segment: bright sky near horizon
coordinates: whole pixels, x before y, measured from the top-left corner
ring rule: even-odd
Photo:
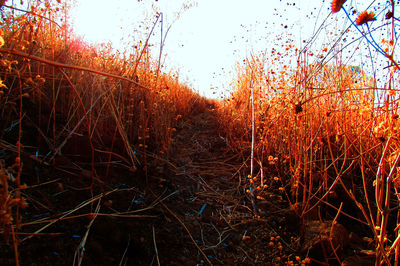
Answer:
[[[111,40],[116,48],[122,47],[121,42],[122,37],[127,41],[142,37],[134,36],[150,32],[144,28],[150,26],[155,20],[156,11],[162,12],[164,16],[164,31],[171,25],[163,52],[166,57],[165,66],[179,71],[181,79],[201,94],[210,97],[215,97],[222,91],[229,91],[229,83],[232,81],[235,63],[245,58],[251,51],[258,52],[274,45],[274,40],[281,34],[291,37],[301,47],[302,40],[310,38],[318,25],[329,14],[330,1],[318,0],[299,1],[263,0],[199,0],[195,1],[175,0],[144,0],[140,1],[126,0],[107,1],[103,0],[75,0],[71,13],[75,33],[83,37],[88,41],[100,43]],[[158,43],[160,39],[160,25],[155,28],[155,35],[151,37],[150,42]],[[192,4],[192,6],[178,15],[178,11],[182,10],[183,4]],[[213,91],[220,92],[215,95]]]

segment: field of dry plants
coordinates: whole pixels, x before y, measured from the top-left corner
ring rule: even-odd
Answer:
[[[353,1],[332,1],[330,16],[341,16],[348,27],[332,32],[331,42],[316,48],[318,33],[300,49],[289,39],[280,39],[282,45],[269,51],[251,55],[237,64],[237,72],[230,95],[217,100],[203,98],[179,81],[179,73],[164,73],[161,56],[154,59],[150,52],[152,31],[161,14],[155,14],[154,24],[148,27],[148,38],[133,44],[134,50],[131,54],[116,51],[110,46],[93,47],[75,37],[67,22],[68,6],[62,0],[48,1],[31,0],[27,11],[20,9],[3,0],[0,4],[0,265],[313,265],[398,265],[400,257],[400,193],[400,165],[398,66],[396,59],[397,32],[399,20],[396,16],[397,1],[373,1],[366,11],[352,8]],[[356,65],[343,58],[350,41],[368,52],[370,63]],[[385,73],[386,80],[380,84],[373,73]],[[374,58],[385,61],[385,66],[375,64]],[[351,32],[353,39],[345,42]]]

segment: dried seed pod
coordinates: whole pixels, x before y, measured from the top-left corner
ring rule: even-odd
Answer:
[[[385,18],[387,19],[391,19],[393,16],[393,12],[390,11],[386,13]]]
[[[347,0],[333,0],[332,3],[332,13],[334,13],[339,12],[343,5],[346,1]]]
[[[376,19],[375,14],[373,12],[369,12],[365,10],[361,13],[359,15],[356,20],[356,24],[358,25],[362,25],[366,23],[371,21],[375,21]]]
[[[294,105],[294,113],[297,114],[301,113],[303,111],[302,104],[303,103],[298,103]]]

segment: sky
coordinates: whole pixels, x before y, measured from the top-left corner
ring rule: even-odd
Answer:
[[[114,47],[122,49],[122,44],[133,40],[138,41],[150,31],[149,27],[154,23],[156,12],[163,12],[163,32],[170,26],[163,51],[165,57],[164,70],[177,69],[180,74],[180,79],[202,95],[209,97],[217,97],[221,94],[229,93],[230,84],[234,77],[236,63],[242,60],[252,52],[256,53],[276,45],[276,39],[281,35],[292,38],[297,46],[303,45],[303,40],[310,38],[320,22],[328,16],[331,2],[322,0],[295,1],[275,0],[201,0],[194,1],[174,0],[117,0],[113,1],[93,0],[75,0],[71,12],[72,21],[75,33],[81,36],[89,42],[96,43],[112,41]],[[161,37],[161,23],[158,23],[149,42],[158,43]],[[158,53],[159,47],[153,49]]]

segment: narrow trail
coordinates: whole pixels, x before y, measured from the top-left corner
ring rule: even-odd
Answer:
[[[240,167],[237,159],[238,155],[230,153],[227,144],[227,140],[219,134],[219,126],[213,109],[208,109],[205,112],[198,114],[191,119],[179,125],[178,133],[173,144],[171,160],[177,167],[174,171],[174,176],[171,181],[191,186],[198,191],[206,191],[210,190],[215,192],[222,191],[227,195],[223,197],[229,197],[230,192],[235,192],[236,188],[232,187],[233,183],[232,180]]]
[[[206,110],[183,122],[178,127],[172,150],[171,161],[176,167],[169,174],[165,185],[171,197],[164,201],[167,220],[158,230],[159,238],[165,241],[159,243],[159,255],[171,258],[166,263],[170,265],[194,265],[211,263],[215,265],[238,265],[243,264],[250,265],[269,263],[283,251],[288,249],[293,252],[289,244],[285,247],[276,246],[276,250],[266,250],[269,240],[278,236],[277,230],[283,230],[283,224],[287,223],[288,215],[281,200],[274,199],[275,203],[263,202],[261,216],[255,217],[249,206],[251,206],[239,182],[244,179],[242,176],[247,166],[243,162],[243,158],[229,151],[227,140],[220,135],[219,125],[214,111],[211,107]],[[276,216],[279,212],[286,214]],[[271,194],[272,199],[276,196]]]

